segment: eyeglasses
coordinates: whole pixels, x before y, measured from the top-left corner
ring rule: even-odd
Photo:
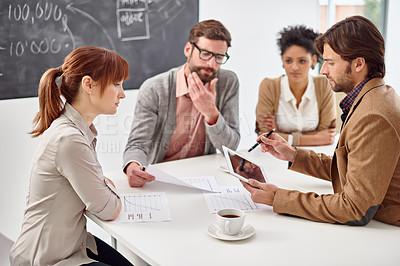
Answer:
[[[213,57],[215,57],[215,62],[219,64],[225,64],[230,57],[226,52],[223,56],[223,54],[218,54],[205,50],[201,49],[193,42],[190,43],[199,50],[199,56],[201,60],[207,61],[211,59]]]

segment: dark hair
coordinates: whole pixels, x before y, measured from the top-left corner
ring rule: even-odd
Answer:
[[[229,32],[221,22],[214,20],[206,20],[198,23],[191,29],[189,38],[189,42],[194,42],[196,43],[199,37],[204,37],[211,40],[220,40],[225,41],[227,42],[227,46],[230,47],[231,45],[231,36]]]
[[[303,25],[299,25],[295,26],[290,26],[286,27],[278,33],[279,38],[276,40],[282,56],[288,48],[295,45],[305,48],[312,56],[317,55],[317,61],[321,63],[322,62],[322,58],[317,52],[315,48],[314,41],[319,35],[319,34],[311,29]]]
[[[335,24],[325,33],[316,39],[315,43],[317,50],[322,55],[324,51],[324,43],[328,44],[332,49],[346,61],[350,62],[358,57],[364,58],[368,67],[368,78],[378,77],[383,78],[385,75],[385,64],[384,60],[385,48],[384,40],[381,34],[375,25],[371,21],[364,17],[360,16],[351,16]]]
[[[61,94],[67,103],[72,103],[78,94],[81,81],[84,76],[90,76],[94,81],[99,82],[102,95],[106,86],[116,82],[126,80],[129,75],[129,68],[128,64],[120,55],[113,51],[104,48],[89,46],[80,47],[72,51],[64,60],[63,65],[58,68],[52,68],[47,70],[42,76],[39,83],[38,93],[39,105],[39,111],[36,115],[33,121],[35,128],[29,133],[36,137],[40,136],[51,124],[57,118],[61,115],[64,106]],[[56,83],[57,78],[61,79],[61,83],[59,87]]]

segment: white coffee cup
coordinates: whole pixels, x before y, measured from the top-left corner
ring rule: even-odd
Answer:
[[[239,234],[243,226],[245,219],[245,212],[239,209],[222,209],[217,212],[217,224],[222,232],[223,233],[231,236]]]

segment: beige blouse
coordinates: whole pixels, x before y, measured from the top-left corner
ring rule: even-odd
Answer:
[[[119,198],[115,191],[110,188],[106,182],[95,151],[97,132],[93,124],[89,127],[78,111],[73,108],[70,104],[66,103],[64,113],[52,123],[50,127],[44,133],[32,161],[29,190],[21,233],[10,251],[10,259],[11,265],[77,265],[94,262],[85,255],[87,247],[97,254],[97,249],[93,236],[86,231],[86,219],[82,212],[86,210],[105,220],[112,218],[116,214],[119,203]]]

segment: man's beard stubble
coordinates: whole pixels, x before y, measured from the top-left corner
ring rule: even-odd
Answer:
[[[196,72],[200,79],[203,83],[204,84],[208,83],[216,77],[217,71],[216,69],[208,67],[194,66],[191,65],[189,61],[188,67],[189,66],[190,73],[195,72]],[[202,69],[207,70],[213,71],[211,75],[203,74],[201,72]]]
[[[335,84],[331,85],[333,91],[336,92],[342,92],[347,93],[351,91],[354,87],[355,86],[354,82],[351,78],[351,75],[350,75],[352,72],[350,65],[350,63],[347,67],[343,76],[336,80],[332,79],[333,78],[328,75],[326,75],[327,78],[332,80],[334,83]]]

